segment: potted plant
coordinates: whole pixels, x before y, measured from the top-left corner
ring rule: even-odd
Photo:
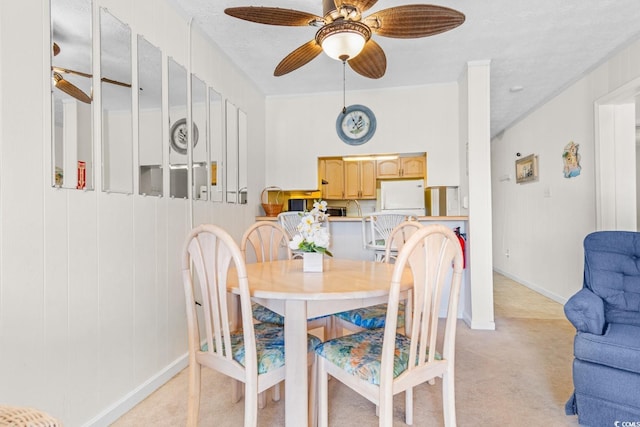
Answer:
[[[326,218],[330,215],[326,214],[327,206],[326,201],[319,200],[315,200],[311,211],[306,211],[301,214],[301,220],[297,227],[297,233],[292,239],[289,245],[291,249],[303,252],[303,270],[310,272],[322,272],[322,259],[323,255],[334,256],[328,249],[330,241],[330,235],[325,225]]]

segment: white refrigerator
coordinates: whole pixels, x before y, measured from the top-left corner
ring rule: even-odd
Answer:
[[[425,189],[423,180],[402,180],[400,181],[381,181],[380,186],[379,206],[377,206],[378,211],[387,212],[396,212],[409,214],[417,216],[425,216],[426,212],[425,207]]]

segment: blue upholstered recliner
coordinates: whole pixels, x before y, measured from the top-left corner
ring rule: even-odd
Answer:
[[[574,343],[573,381],[575,391],[565,406],[568,415],[577,414],[579,424],[595,427],[631,425],[640,425],[640,233],[619,231],[600,231],[589,234],[584,241],[585,262],[583,288],[569,299],[564,308],[567,317],[577,330]]]

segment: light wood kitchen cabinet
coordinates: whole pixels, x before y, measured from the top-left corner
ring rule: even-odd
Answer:
[[[417,156],[413,157],[400,157],[396,159],[382,160],[377,160],[377,179],[403,178],[424,178],[426,174],[426,158],[423,156]]]
[[[376,199],[376,165],[374,160],[365,160],[363,161],[348,161],[344,162],[344,199]]]
[[[321,182],[322,194],[323,199],[344,199],[344,163],[342,159],[319,159],[319,170]]]

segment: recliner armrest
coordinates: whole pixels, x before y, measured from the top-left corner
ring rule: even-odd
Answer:
[[[604,306],[604,301],[598,296],[586,288],[583,288],[569,299],[564,307],[564,311],[567,318],[574,326],[579,331],[599,335],[603,334],[605,325]]]

